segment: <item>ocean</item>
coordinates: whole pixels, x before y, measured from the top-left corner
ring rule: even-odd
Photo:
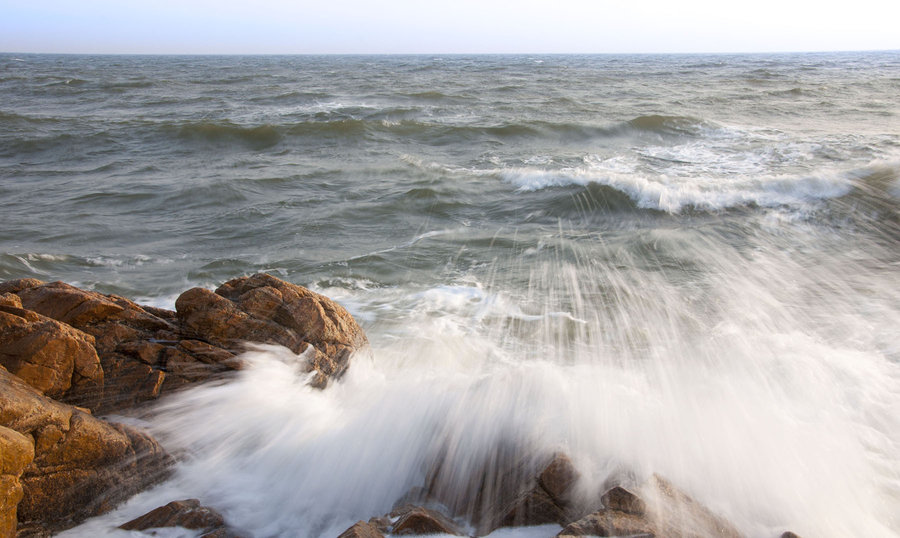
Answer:
[[[199,387],[164,399],[150,412],[123,418],[146,427],[181,459],[173,479],[68,532],[67,536],[128,535],[114,526],[171,500],[194,497],[220,510],[232,526],[254,537],[336,536],[355,521],[385,514],[438,457],[463,472],[508,446],[525,453],[567,452],[582,474],[584,492],[622,476],[635,485],[658,472],[752,537],[775,537],[786,529],[808,537],[897,537],[900,528],[900,52],[742,55],[354,56],[97,56],[0,54],[0,280],[29,277],[57,280],[171,309],[181,291],[263,271],[330,296],[348,308],[368,333],[372,353],[356,358],[342,381],[321,392],[305,386],[282,350],[261,347],[250,355],[252,366],[227,384]],[[551,526],[494,533],[498,536],[552,536],[560,528]]]

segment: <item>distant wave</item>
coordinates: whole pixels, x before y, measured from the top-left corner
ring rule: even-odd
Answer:
[[[519,187],[520,191],[527,192],[556,187],[599,185],[607,186],[625,194],[640,208],[672,213],[679,213],[688,208],[698,210],[713,211],[752,205],[764,207],[790,206],[801,207],[814,201],[839,197],[849,193],[852,185],[851,179],[843,175],[751,177],[729,178],[680,178],[667,180],[634,173],[620,173],[584,167],[553,171],[527,168],[499,170],[493,172],[504,180]]]
[[[181,126],[178,132],[178,136],[187,140],[198,140],[209,142],[238,141],[259,148],[269,147],[278,143],[282,139],[278,129],[270,125],[265,125],[254,127],[244,127],[228,123],[192,123]]]

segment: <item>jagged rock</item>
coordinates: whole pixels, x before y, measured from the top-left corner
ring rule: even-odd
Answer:
[[[107,423],[75,407],[54,401],[41,394],[0,366],[0,425],[34,439],[34,460],[26,467],[21,479],[24,495],[18,506],[19,528],[27,527],[36,533],[53,531],[71,526],[85,518],[105,512],[124,499],[165,477],[173,461],[153,439],[138,430],[124,425]]]
[[[398,518],[391,528],[391,534],[398,535],[448,534],[461,536],[465,535],[452,520],[439,512],[427,508],[416,506],[407,506],[392,512],[391,517]]]
[[[379,530],[377,526],[371,523],[359,521],[339,535],[338,538],[383,538],[384,536],[383,532]]]
[[[645,515],[646,511],[646,504],[638,496],[626,489],[620,486],[616,486],[605,493],[601,498],[601,502],[605,508],[639,516]]]
[[[344,308],[325,297],[300,286],[288,283],[267,274],[261,273],[226,282],[214,292],[201,288],[194,288],[183,293],[176,301],[176,313],[185,330],[202,340],[233,351],[239,350],[245,341],[283,345],[298,354],[305,352],[310,344],[314,349],[306,369],[317,372],[311,384],[323,388],[329,380],[340,377],[348,366],[350,354],[368,344],[363,331]]]
[[[126,530],[146,530],[151,528],[168,527],[181,527],[194,530],[214,531],[225,526],[224,518],[214,509],[200,505],[199,499],[186,499],[188,500],[173,501],[119,526],[119,528]]]
[[[100,386],[84,387],[66,400],[96,411],[111,412],[157,398],[163,389],[173,389],[210,378],[240,365],[231,352],[198,340],[185,341],[181,338],[179,323],[174,312],[158,308],[142,307],[125,298],[79,289],[61,282],[46,283],[33,279],[4,282],[1,289],[14,291],[22,307],[60,322],[64,327],[71,326],[92,337],[104,378]]]
[[[93,337],[70,326],[26,309],[15,306],[16,300],[9,297],[0,306],[0,364],[43,394],[81,406],[94,407],[99,401],[104,381],[103,371],[95,349]]]
[[[588,515],[566,526],[557,536],[561,537],[574,536],[623,536],[647,538],[658,536],[662,537],[667,535],[655,535],[655,528],[644,518],[628,513],[604,509]]]
[[[32,440],[28,437],[8,428],[0,426],[0,538],[11,538],[16,535],[17,523],[17,506],[23,495],[23,490],[20,478],[26,467],[34,459],[34,448]]]

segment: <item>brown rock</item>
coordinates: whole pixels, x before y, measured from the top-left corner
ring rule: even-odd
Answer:
[[[621,486],[616,486],[605,493],[601,498],[601,502],[605,508],[622,512],[639,516],[645,515],[646,511],[646,503],[634,494]]]
[[[614,510],[600,510],[582,518],[566,526],[557,536],[561,537],[570,536],[625,536],[647,538],[652,538],[656,536],[668,536],[655,534],[655,529],[647,520],[641,517]]]
[[[34,447],[31,439],[11,429],[0,426],[0,538],[11,538],[16,535],[17,523],[17,506],[23,495],[23,490],[20,478],[26,467],[34,458]]]
[[[34,439],[34,459],[21,476],[24,495],[18,506],[19,528],[28,527],[33,532],[48,532],[68,527],[87,517],[107,511],[117,503],[166,476],[171,459],[153,439],[131,427],[110,424],[69,405],[56,402],[42,395],[15,376],[0,367],[0,425]]]
[[[383,538],[384,534],[373,524],[362,521],[359,521],[338,536],[338,538]]]
[[[21,301],[18,296],[9,292],[0,293],[0,306],[7,306],[15,308],[22,308]]]
[[[183,293],[176,301],[176,311],[184,330],[200,339],[233,351],[239,350],[245,341],[283,345],[298,354],[306,351],[309,344],[315,348],[306,367],[316,373],[312,385],[323,387],[329,379],[339,378],[349,365],[349,357],[355,351],[367,345],[367,337],[347,311],[329,299],[300,286],[288,283],[267,274],[263,273],[228,281],[214,292],[201,288],[194,288]]]
[[[575,468],[570,458],[566,455],[561,453],[556,453],[541,473],[538,479],[541,486],[557,504],[564,506],[569,503],[571,490],[579,477],[578,471]]]
[[[125,530],[146,530],[151,528],[168,527],[181,527],[196,530],[211,530],[225,526],[224,518],[214,509],[200,505],[200,501],[196,499],[186,499],[188,500],[172,501],[118,527]]]
[[[19,279],[2,282],[0,282],[0,294],[7,293],[16,294],[23,290],[39,286],[45,284],[43,281],[31,278],[26,278],[22,279]]]
[[[397,535],[447,534],[463,536],[464,534],[454,522],[439,512],[422,507],[406,507],[392,513],[392,517],[398,517],[392,528],[392,534]]]
[[[93,337],[67,325],[31,311],[7,305],[0,305],[0,364],[19,377],[43,394],[87,407],[94,406],[99,399],[104,379],[99,359],[93,345]]]

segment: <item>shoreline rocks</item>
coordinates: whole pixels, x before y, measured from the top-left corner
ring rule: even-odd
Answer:
[[[196,287],[185,292],[176,301],[176,311],[141,306],[125,298],[80,289],[65,283],[23,279],[0,282],[0,471],[0,538],[48,534],[74,525],[87,517],[103,513],[128,497],[167,476],[173,460],[153,438],[135,428],[98,419],[93,414],[117,412],[143,405],[166,393],[225,375],[243,367],[238,355],[247,343],[281,344],[298,354],[298,368],[312,374],[310,384],[320,389],[347,371],[351,355],[369,344],[364,332],[346,310],[322,295],[264,274],[230,280],[214,292]],[[211,535],[227,537],[229,530],[217,529]]]

